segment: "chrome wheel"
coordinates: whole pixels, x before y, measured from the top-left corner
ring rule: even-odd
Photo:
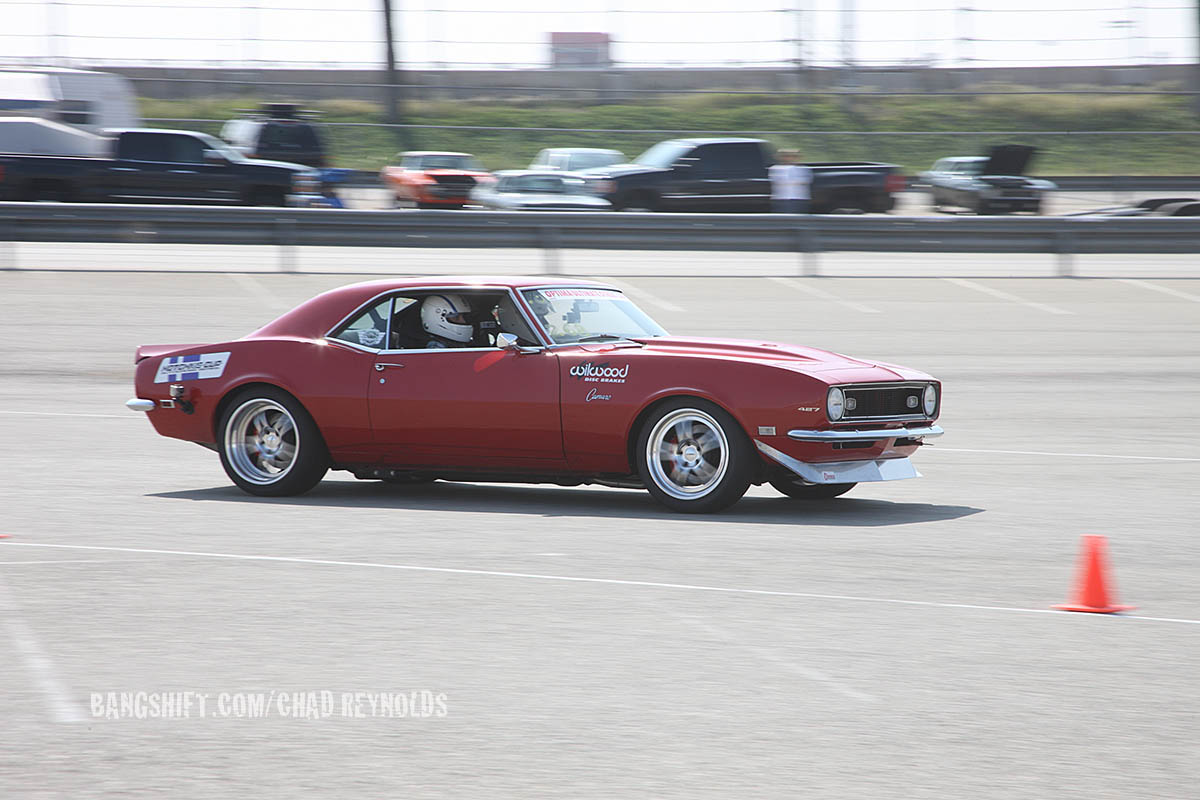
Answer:
[[[257,398],[243,403],[229,417],[225,428],[224,447],[228,462],[238,476],[250,483],[262,485],[275,483],[285,477],[294,466],[300,445],[300,434],[293,416],[283,405],[269,399]]]
[[[650,475],[657,487],[669,496],[682,500],[694,500],[708,495],[719,486],[729,467],[729,443],[724,430],[714,417],[698,409],[684,408],[672,412],[660,419],[651,432],[646,443],[645,458]]]

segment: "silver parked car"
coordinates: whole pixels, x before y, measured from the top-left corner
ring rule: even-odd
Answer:
[[[477,185],[470,195],[470,201],[487,209],[502,210],[571,210],[594,211],[611,210],[611,203],[599,195],[609,188],[606,181],[588,179],[573,173],[553,171],[512,170],[495,172],[496,183]]]
[[[1058,188],[1055,184],[1046,180],[1031,178],[1024,175],[1036,150],[1032,147],[1020,145],[1001,145],[991,148],[988,156],[968,157],[951,157],[940,159],[927,171],[918,175],[918,183],[927,186],[932,207],[952,206],[967,208],[979,214],[989,214],[1022,211],[1040,213],[1044,193]]]
[[[554,170],[575,171],[626,163],[628,158],[619,150],[577,147],[573,148],[549,148],[541,150],[530,165],[529,169],[540,170]]]

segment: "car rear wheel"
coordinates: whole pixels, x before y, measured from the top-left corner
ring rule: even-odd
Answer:
[[[698,399],[687,398],[666,402],[642,427],[636,445],[638,474],[653,498],[672,510],[688,513],[710,513],[729,507],[743,496],[750,485],[756,457],[748,438],[734,418],[715,405]]]
[[[809,500],[831,499],[845,494],[857,485],[856,483],[826,484],[806,484],[798,477],[794,475],[780,475],[769,480],[770,484],[783,494],[791,498]]]
[[[222,466],[232,481],[246,493],[261,496],[284,496],[302,494],[317,485],[326,473],[329,463],[325,446],[316,424],[298,402],[280,390],[264,387],[239,394],[226,408],[219,427],[219,449]]]

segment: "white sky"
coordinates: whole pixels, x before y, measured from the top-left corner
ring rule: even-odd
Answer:
[[[843,62],[842,38],[852,38],[853,58],[862,65],[893,65],[922,59],[939,66],[1119,65],[1133,63],[1186,63],[1199,61],[1197,0],[759,0],[394,0],[398,58],[415,69],[440,65],[459,68],[544,67],[549,59],[547,39],[549,31],[600,31],[612,34],[614,60],[628,66],[691,65],[781,65],[793,63],[799,52],[808,63],[831,65]],[[376,67],[383,60],[381,0],[0,0],[0,62],[76,66],[144,63],[218,65]],[[854,31],[847,37],[844,24],[852,18]]]

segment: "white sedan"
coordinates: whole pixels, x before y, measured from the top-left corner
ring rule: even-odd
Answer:
[[[471,192],[470,201],[487,209],[500,210],[548,210],[561,211],[568,210],[597,211],[612,210],[609,201],[600,196],[607,188],[604,181],[590,180],[574,173],[521,170],[495,172],[497,180],[493,183],[477,185]]]

